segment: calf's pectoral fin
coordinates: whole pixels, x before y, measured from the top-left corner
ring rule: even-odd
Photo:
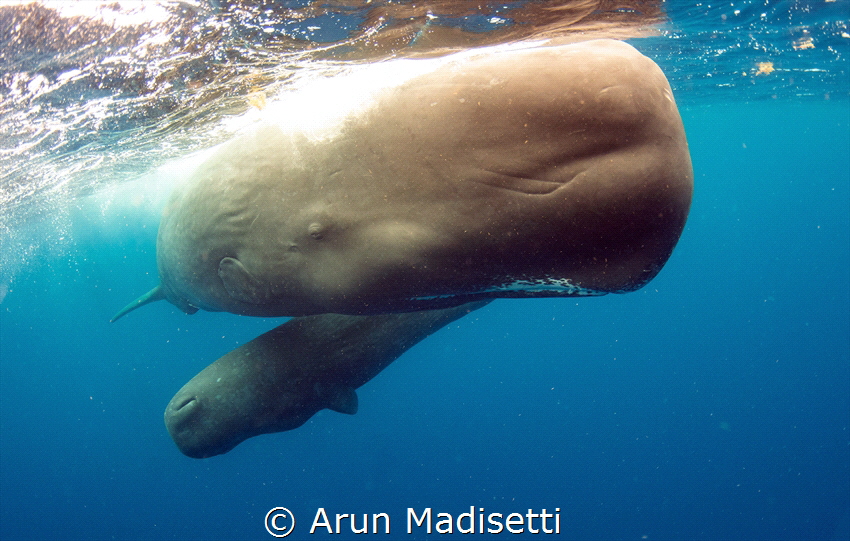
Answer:
[[[325,408],[341,413],[352,415],[356,414],[358,410],[358,397],[354,388],[349,386],[341,385],[331,385],[320,383],[316,383],[314,389],[317,395],[322,402]]]
[[[224,257],[219,264],[218,274],[226,290],[231,297],[239,301],[252,304],[265,304],[271,301],[271,293],[267,285],[263,284],[252,275],[243,265],[239,260],[231,257]]]

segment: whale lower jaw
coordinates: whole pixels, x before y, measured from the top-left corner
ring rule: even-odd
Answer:
[[[411,297],[410,301],[424,301],[473,297],[556,297],[563,296],[567,297],[600,296],[613,292],[586,288],[573,284],[569,279],[540,279],[528,280],[522,279],[472,292],[443,294],[437,295]],[[612,291],[616,294],[621,291]]]

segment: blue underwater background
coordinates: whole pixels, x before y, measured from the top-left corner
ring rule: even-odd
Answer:
[[[252,438],[225,455],[201,460],[186,458],[175,447],[161,421],[166,403],[185,382],[218,357],[283,321],[199,312],[189,317],[164,302],[147,307],[112,325],[108,318],[125,303],[156,284],[156,216],[123,215],[106,222],[83,203],[70,206],[72,246],[31,257],[2,292],[0,308],[0,539],[270,539],[263,522],[271,507],[286,506],[299,520],[291,539],[358,538],[364,535],[306,533],[319,506],[331,513],[389,513],[393,536],[368,534],[368,538],[425,539],[469,537],[404,532],[407,507],[459,514],[473,506],[501,514],[560,508],[561,534],[473,535],[481,538],[634,539],[850,539],[850,105],[845,94],[828,99],[706,99],[680,105],[693,158],[696,188],[689,221],[674,254],[657,278],[637,293],[582,299],[498,300],[421,342],[359,391],[361,409],[354,417],[323,410],[298,430]]]

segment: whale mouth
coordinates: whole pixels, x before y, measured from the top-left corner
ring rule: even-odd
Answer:
[[[215,436],[205,424],[207,420],[201,401],[196,395],[187,395],[180,397],[175,397],[166,409],[165,414],[165,425],[174,442],[183,454],[192,458],[204,458],[227,452],[232,446],[222,446]]]
[[[453,299],[474,298],[494,294],[504,297],[544,297],[563,296],[567,297],[586,296],[603,296],[612,291],[596,290],[583,287],[574,284],[568,279],[547,277],[539,279],[518,279],[499,285],[492,286],[475,291],[460,293],[453,293],[413,297],[408,300],[425,301],[447,299]]]
[[[187,411],[191,410],[198,405],[197,397],[193,396],[188,396],[174,404],[173,410],[176,412],[182,412],[183,408],[188,408]]]

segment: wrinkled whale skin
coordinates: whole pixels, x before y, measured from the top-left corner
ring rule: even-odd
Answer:
[[[499,297],[594,295],[638,289],[652,279],[666,262],[683,229],[691,199],[693,175],[684,131],[669,85],[657,65],[623,42],[600,40],[567,45],[484,54],[449,63],[382,93],[368,110],[348,118],[333,138],[317,140],[267,124],[224,145],[173,195],[161,218],[157,250],[161,286],[154,300],[163,297],[190,314],[198,309],[258,316],[299,316],[324,313],[371,314],[441,308],[475,300]]]

